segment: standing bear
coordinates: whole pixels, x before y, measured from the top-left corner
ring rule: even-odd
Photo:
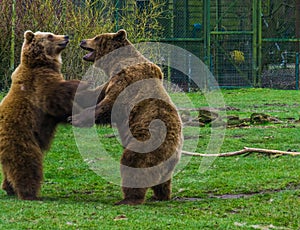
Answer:
[[[144,57],[129,41],[125,30],[121,30],[116,33],[105,33],[90,39],[82,40],[81,47],[90,52],[84,56],[84,60],[94,62],[94,66],[102,68],[109,78],[108,82],[99,87],[105,92],[101,95],[100,102],[95,107],[87,108],[80,113],[72,117],[72,124],[79,127],[92,126],[94,123],[99,124],[110,122],[116,124],[124,150],[121,159],[121,168],[122,188],[124,199],[115,204],[139,205],[143,203],[147,189],[151,188],[154,193],[153,200],[169,200],[171,195],[171,179],[176,165],[179,161],[181,155],[182,141],[182,123],[175,107],[163,86],[163,75],[159,67]]]
[[[68,36],[60,35],[56,35],[52,33],[26,31],[24,34],[24,42],[22,48],[20,64],[12,74],[12,83],[9,92],[2,101],[0,105],[0,158],[4,179],[1,187],[6,191],[8,195],[17,195],[19,199],[28,200],[37,200],[43,177],[43,151],[47,150],[54,135],[55,129],[58,123],[62,122],[66,122],[68,117],[72,115],[73,99],[79,85],[80,81],[75,80],[65,81],[61,72],[61,52],[67,45],[69,41]],[[82,90],[88,88],[88,84],[80,83]]]

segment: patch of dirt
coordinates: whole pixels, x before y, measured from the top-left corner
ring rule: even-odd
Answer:
[[[186,201],[199,201],[204,200],[204,198],[200,198],[190,197],[174,197],[172,200],[183,202]]]
[[[285,89],[296,89],[295,70],[294,68],[277,68],[275,69],[265,70],[262,74],[262,78],[261,80],[263,89],[264,88]]]
[[[184,108],[179,109],[181,118],[184,126],[188,126],[201,127],[208,125],[215,127],[240,128],[242,128],[254,125],[279,124],[283,124],[284,122],[293,123],[300,123],[299,119],[291,117],[281,119],[281,120],[268,114],[264,113],[252,113],[250,117],[246,118],[241,118],[237,115],[222,116],[220,112],[222,110],[219,108],[202,107],[197,109],[193,108],[194,109],[182,109]],[[273,104],[269,104],[259,105],[256,106],[264,106],[272,105],[280,107],[287,107],[290,105],[278,103]],[[239,109],[232,107],[227,107],[228,110],[239,110]],[[198,115],[192,114],[191,111],[198,111]],[[299,104],[294,104],[294,106],[299,106]]]
[[[208,197],[212,198],[227,199],[234,199],[243,198],[250,197],[256,195],[255,193],[251,194],[232,194],[216,195],[211,195]]]
[[[269,189],[263,190],[256,192],[245,193],[235,194],[227,194],[217,195],[210,193],[208,194],[208,198],[227,199],[233,199],[246,198],[258,195],[271,194],[283,192],[288,191],[296,191],[300,190],[300,184],[289,183],[285,188],[281,189]],[[188,201],[199,201],[204,200],[207,198],[188,197],[182,197],[176,196],[178,197],[174,197],[173,200],[178,201],[183,201],[181,202]]]
[[[270,107],[290,107],[290,105],[282,103],[267,103],[263,104],[253,105],[253,108],[260,108],[269,106]]]

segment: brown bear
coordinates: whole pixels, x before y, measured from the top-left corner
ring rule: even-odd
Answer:
[[[68,36],[61,35],[45,32],[36,32],[26,31],[24,34],[24,42],[22,48],[20,64],[12,74],[12,83],[8,93],[2,101],[0,105],[0,157],[4,179],[1,187],[6,191],[8,195],[17,195],[19,199],[30,200],[37,200],[43,177],[43,152],[48,149],[58,123],[63,122],[67,122],[67,118],[72,115],[73,99],[79,85],[80,81],[76,80],[65,81],[61,72],[61,52],[67,45],[69,41]],[[87,89],[89,84],[80,83],[81,90]]]
[[[99,124],[110,122],[116,124],[124,150],[121,159],[121,168],[122,188],[124,199],[115,204],[122,204],[135,205],[143,203],[147,189],[151,188],[154,193],[153,200],[169,200],[171,195],[171,180],[174,169],[180,158],[182,145],[182,123],[175,107],[163,86],[163,75],[159,67],[144,57],[133,45],[127,38],[127,34],[125,30],[121,30],[116,33],[107,33],[101,34],[93,38],[81,41],[81,47],[91,52],[84,56],[84,60],[93,62],[96,67],[102,68],[109,78],[109,81],[101,86],[104,92],[104,98],[94,107],[85,109],[79,114],[72,116],[72,124],[79,127],[90,126],[94,123]]]

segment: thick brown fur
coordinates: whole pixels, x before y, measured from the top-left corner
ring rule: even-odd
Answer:
[[[171,180],[174,169],[180,158],[182,143],[182,124],[175,107],[163,86],[162,81],[163,76],[159,67],[148,60],[136,50],[134,46],[128,41],[126,33],[123,29],[115,33],[108,33],[99,35],[91,39],[86,39],[81,42],[81,47],[91,52],[83,57],[88,61],[93,61],[95,65],[103,69],[110,78],[108,82],[101,87],[105,92],[104,97],[96,107],[84,110],[81,114],[72,117],[72,124],[76,126],[91,126],[94,118],[92,117],[95,111],[95,121],[99,124],[105,123],[112,117],[116,123],[120,135],[124,150],[121,160],[121,167],[122,187],[124,199],[115,204],[123,204],[136,205],[144,202],[146,192],[148,188],[152,189],[154,193],[153,199],[158,200],[169,200],[171,195]],[[158,140],[162,140],[162,144],[156,149],[146,152],[133,151],[137,148],[136,139],[140,142],[145,142],[151,138],[151,134],[149,130],[150,123],[156,119],[162,121],[166,128],[166,134],[165,138],[157,127],[152,130]],[[118,112],[112,114],[112,110],[118,97],[126,88],[141,81],[144,87],[135,87],[124,95],[122,95],[122,104],[128,105],[144,93],[146,97],[150,95],[156,95],[155,99],[150,97],[136,104],[130,112],[129,119],[125,117],[127,107],[120,107]],[[125,53],[118,55],[108,55],[112,52],[120,48],[125,48]],[[153,167],[157,169],[146,171],[141,170],[137,172],[129,170],[127,166],[136,169],[147,169]],[[144,80],[152,79],[150,85]],[[126,130],[126,126],[129,126],[130,131]]]
[[[61,51],[65,48],[68,43],[68,37],[63,35],[56,35],[51,33],[47,33],[26,31],[24,34],[24,41],[21,56],[21,62],[12,75],[12,83],[9,92],[0,104],[0,157],[4,179],[1,187],[6,191],[8,195],[17,195],[19,199],[30,200],[36,200],[38,197],[43,177],[43,152],[49,148],[52,139],[54,135],[57,124],[61,122],[67,122],[67,118],[72,115],[73,101],[74,96],[78,88],[80,81],[75,80],[65,81],[61,72]],[[86,84],[80,84],[82,91],[89,86]]]

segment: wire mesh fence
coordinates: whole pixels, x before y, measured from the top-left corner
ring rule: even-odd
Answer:
[[[268,1],[248,0],[243,1],[239,0],[230,1],[226,0],[209,0],[203,1],[187,0],[168,1],[167,7],[171,16],[168,22],[164,26],[166,29],[165,37],[175,45],[177,45],[190,51],[206,62],[221,87],[251,87],[255,86],[285,88],[285,89],[298,88],[296,77],[297,69],[300,67],[296,64],[296,52],[299,52],[299,39],[296,38],[296,29],[295,21],[300,20],[296,18],[297,13],[296,6],[296,1],[290,0],[280,1],[272,0]],[[176,71],[170,71],[175,82],[186,85],[187,78]],[[280,79],[283,84],[274,84]],[[273,78],[277,80],[269,80]]]
[[[212,37],[212,45],[211,49],[212,59],[212,64],[213,64],[211,69],[215,76],[220,86],[227,87],[244,87],[251,86],[253,82],[252,79],[252,41],[251,43],[252,37],[248,35],[239,36],[232,34],[234,35],[227,35],[222,39],[218,38],[218,34]]]
[[[127,30],[130,38],[135,42],[146,40],[166,42],[186,49],[206,63],[221,87],[272,87],[289,89],[298,88],[297,77],[299,66],[296,62],[296,53],[299,53],[300,21],[300,13],[297,9],[298,0],[201,0],[109,0],[48,0],[42,1],[16,0],[16,11],[15,28],[12,28],[13,9],[11,0],[0,0],[0,28],[2,36],[0,43],[0,87],[5,88],[9,83],[12,57],[17,65],[19,61],[19,52],[22,42],[22,34],[26,29],[66,33],[71,34],[75,45],[71,47],[71,55],[76,54],[72,61],[67,54],[64,69],[68,78],[79,77],[85,70],[86,64],[80,60],[81,53],[75,43],[86,37],[91,37],[98,33],[116,30],[122,28]],[[194,85],[186,75],[175,69],[168,69],[164,68],[165,77],[186,90],[193,89]],[[185,57],[182,61],[188,66],[190,57]],[[15,37],[15,46],[12,47],[13,32]],[[11,53],[13,47],[15,54]]]

